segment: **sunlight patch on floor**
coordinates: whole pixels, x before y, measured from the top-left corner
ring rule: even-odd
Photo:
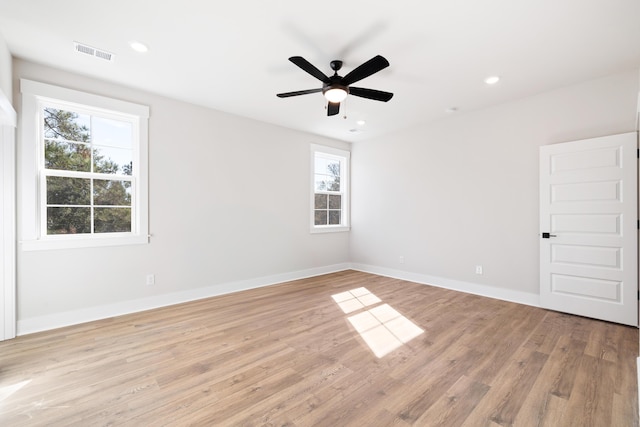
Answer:
[[[367,288],[362,287],[338,294],[332,295],[332,297],[342,310],[346,314],[350,313],[371,305],[381,302],[381,300],[366,289]]]
[[[30,380],[27,380],[20,382],[10,386],[6,386],[0,387],[0,402],[4,401],[6,399],[25,386],[32,381]]]
[[[347,318],[351,324],[376,356],[381,358],[423,333],[424,331],[389,305],[385,303],[353,315]],[[331,296],[346,315],[383,301],[365,288],[359,288]]]

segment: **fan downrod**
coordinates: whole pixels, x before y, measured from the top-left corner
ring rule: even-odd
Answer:
[[[343,61],[339,60],[334,60],[330,62],[330,66],[332,70],[333,70],[337,73],[341,68],[343,64]]]

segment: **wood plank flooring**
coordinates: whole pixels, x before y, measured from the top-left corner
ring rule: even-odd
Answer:
[[[636,358],[638,354],[638,329],[354,271],[341,272],[21,337],[0,343],[0,425],[7,426],[332,426],[569,426],[638,426]],[[398,337],[411,330],[408,321],[425,331],[379,359],[363,337],[374,341],[383,335],[359,334],[348,318],[386,304],[405,317],[371,326],[390,330]],[[332,296],[363,287],[381,300],[346,314]]]

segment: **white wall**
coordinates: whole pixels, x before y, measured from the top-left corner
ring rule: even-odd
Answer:
[[[18,325],[20,333],[52,326],[116,314],[149,305],[173,302],[180,298],[230,291],[315,271],[348,262],[348,233],[309,234],[309,142],[349,149],[348,144],[249,120],[16,59],[14,63],[14,98],[19,112],[19,77],[81,90],[150,106],[149,148],[150,178],[150,221],[151,243],[147,245],[76,250],[18,252]],[[145,286],[146,273],[156,274],[156,285]]]
[[[11,102],[12,96],[12,57],[3,36],[0,32],[0,90]]]
[[[542,145],[632,131],[634,130],[638,90],[638,69],[624,73],[557,90],[489,109],[465,113],[434,123],[374,140],[355,144],[352,148],[352,204],[351,261],[363,269],[416,279],[425,278],[432,283],[501,296],[512,292],[521,293],[522,302],[535,303],[538,292],[538,147]],[[484,275],[475,275],[475,265],[483,265]],[[404,264],[399,263],[399,256],[404,256]]]

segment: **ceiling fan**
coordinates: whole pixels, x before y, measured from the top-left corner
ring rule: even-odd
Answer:
[[[357,67],[353,70],[343,77],[338,75],[338,71],[342,68],[343,62],[339,60],[331,61],[330,65],[332,70],[334,70],[334,75],[329,77],[301,56],[294,56],[289,58],[290,61],[309,74],[321,81],[323,84],[321,88],[282,93],[277,94],[278,97],[283,98],[308,94],[322,92],[328,102],[327,115],[330,116],[338,114],[340,109],[340,102],[344,100],[349,94],[364,98],[380,101],[387,102],[393,97],[392,93],[371,89],[349,86],[389,66],[389,62],[383,57],[378,55]]]

